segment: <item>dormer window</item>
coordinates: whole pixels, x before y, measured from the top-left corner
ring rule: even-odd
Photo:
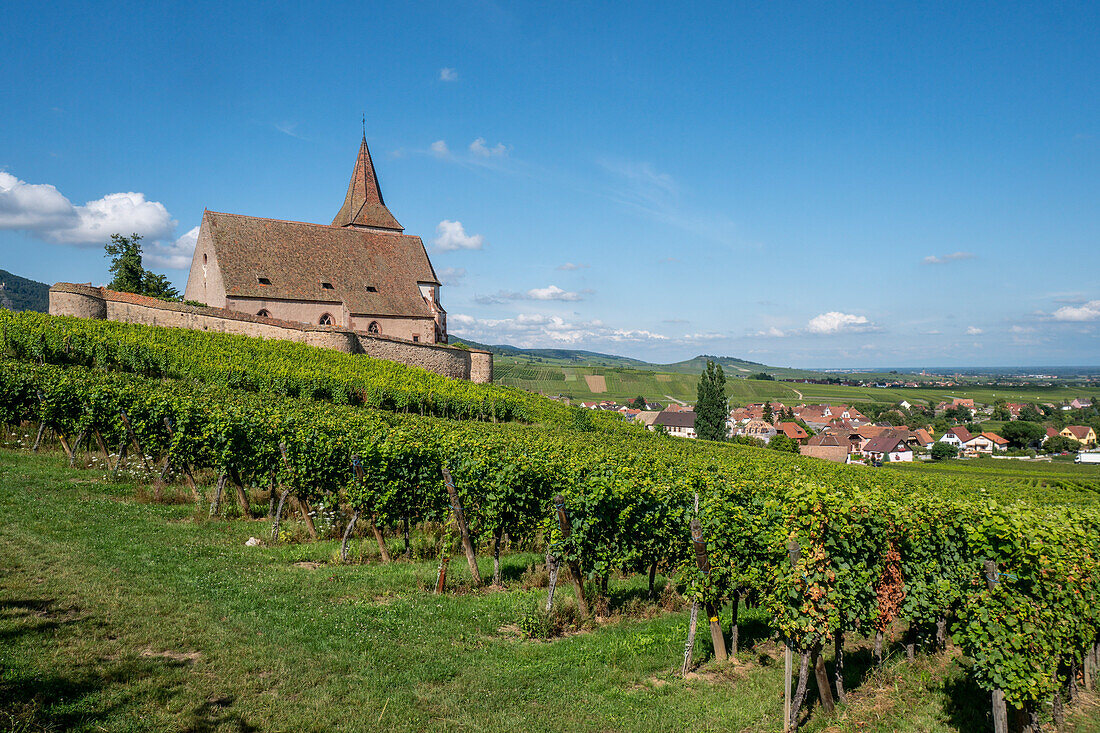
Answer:
[[[321,283],[321,287],[324,289],[329,290],[333,290],[334,288],[333,284],[331,282],[323,281]]]
[[[377,292],[377,288],[374,286],[366,286],[366,291],[369,292],[373,293]]]
[[[257,276],[257,280],[260,285],[271,285],[271,281],[268,277]]]

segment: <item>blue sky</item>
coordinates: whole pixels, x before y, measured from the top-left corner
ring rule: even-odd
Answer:
[[[113,230],[146,234],[147,261],[182,287],[202,209],[328,223],[341,205],[359,141],[361,113],[388,205],[408,233],[422,236],[441,275],[452,333],[491,343],[591,349],[667,362],[706,352],[794,366],[1100,365],[1100,7],[1095,3],[882,3],[508,4],[479,3],[355,4],[116,3],[57,5],[19,2],[6,6],[0,37],[5,56],[0,106],[0,267],[42,281],[106,282],[102,244]]]

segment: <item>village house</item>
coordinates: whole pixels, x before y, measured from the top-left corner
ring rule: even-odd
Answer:
[[[775,425],[777,429],[789,438],[795,441],[800,445],[805,445],[807,440],[809,439],[809,435],[803,427],[797,423],[793,422],[780,422]]]
[[[862,455],[875,462],[913,462],[913,452],[907,442],[907,431],[896,431],[888,430],[881,433],[866,443],[862,450]]]
[[[751,419],[742,426],[736,429],[735,435],[749,437],[761,440],[766,443],[770,442],[771,438],[779,433],[773,425],[761,419]]]
[[[806,444],[800,448],[800,453],[805,456],[818,458],[836,463],[846,463],[849,456],[849,448],[847,440],[833,433],[818,433],[808,439]]]
[[[1059,434],[1064,437],[1076,440],[1086,447],[1090,448],[1097,446],[1097,434],[1091,426],[1071,425],[1065,427]]]
[[[385,205],[364,134],[344,202],[330,225],[204,211],[184,296],[188,300],[243,313],[307,324],[337,326],[363,333],[425,343],[447,343],[446,313],[440,303],[440,283],[420,238],[407,234]]]
[[[969,410],[971,415],[977,414],[973,398],[952,398],[951,402],[942,402],[937,405],[935,409],[935,413],[940,413],[959,407],[964,407]]]
[[[932,437],[926,429],[922,428],[918,428],[915,430],[910,431],[909,440],[910,445],[914,445],[918,447],[925,448],[931,445],[934,441]]]
[[[989,432],[984,432],[979,434],[971,436],[970,440],[966,441],[962,444],[962,451],[964,455],[974,456],[977,455],[991,455],[997,452],[1007,450],[1009,441],[995,433]]]
[[[1091,407],[1093,403],[1091,399],[1085,398],[1076,398],[1072,401],[1071,401],[1069,406],[1073,409],[1082,409]]]
[[[649,427],[650,430],[656,430],[658,425],[663,427],[668,434],[676,437],[695,438],[695,415],[694,411],[674,410],[667,409],[660,412]]]
[[[954,446],[961,451],[965,443],[971,440],[973,436],[966,428],[961,426],[950,428],[939,438],[938,442],[946,443]]]

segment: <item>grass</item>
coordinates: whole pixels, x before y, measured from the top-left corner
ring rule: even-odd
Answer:
[[[69,469],[57,454],[0,453],[0,722],[10,730],[168,730],[219,731],[292,730],[531,730],[593,731],[778,730],[781,711],[781,656],[759,611],[745,609],[741,621],[751,648],[736,662],[715,664],[705,629],[695,644],[699,676],[686,682],[676,676],[686,628],[686,612],[655,612],[634,619],[617,615],[594,630],[547,642],[521,639],[510,627],[546,593],[519,582],[524,570],[538,556],[518,552],[503,558],[507,591],[468,591],[465,562],[451,562],[453,592],[440,597],[427,591],[435,579],[435,562],[334,564],[335,541],[246,548],[249,536],[267,537],[268,522],[210,519],[187,503],[161,504],[137,500],[148,493],[135,485],[106,483],[96,471]],[[849,659],[853,701],[831,717],[816,710],[807,731],[981,731],[986,707],[951,656],[932,656],[909,666],[896,655],[881,670],[867,671],[865,644],[857,640]],[[640,578],[612,582],[612,610],[628,607],[645,588]],[[1076,711],[1074,731],[1100,731],[1088,709]],[[356,539],[353,557],[370,544]]]

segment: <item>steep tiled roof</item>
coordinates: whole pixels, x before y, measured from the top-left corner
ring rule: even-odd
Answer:
[[[963,444],[973,439],[971,433],[964,427],[953,427],[946,432],[955,435]]]
[[[343,303],[351,314],[432,317],[432,312],[417,286],[418,282],[439,284],[420,237],[387,232],[268,219],[206,211],[203,216],[202,229],[208,229],[228,296]],[[270,284],[261,284],[260,277],[267,279]]]
[[[695,411],[678,411],[664,410],[657,415],[654,424],[677,428],[694,428],[695,422]]]
[[[819,433],[809,438],[808,445],[813,446],[837,446],[846,445],[847,441],[842,442],[836,434],[828,432]]]
[[[980,435],[990,440],[994,443],[998,445],[1006,445],[1010,442],[1008,440],[997,434],[992,432],[982,432]]]
[[[905,440],[906,434],[896,431],[885,431],[871,440],[864,446],[863,451],[867,453],[887,453],[895,451],[900,444],[902,450],[909,450],[908,446]]]
[[[1064,428],[1069,431],[1077,440],[1083,441],[1088,438],[1090,428],[1089,426],[1073,425],[1069,425]]]
[[[364,135],[345,199],[343,205],[332,222],[332,226],[343,227],[350,225],[368,227],[375,227],[403,231],[403,229],[385,205],[374,167]]]
[[[804,439],[808,435],[804,429],[799,424],[792,422],[780,422],[777,426],[787,437],[796,440]]]

